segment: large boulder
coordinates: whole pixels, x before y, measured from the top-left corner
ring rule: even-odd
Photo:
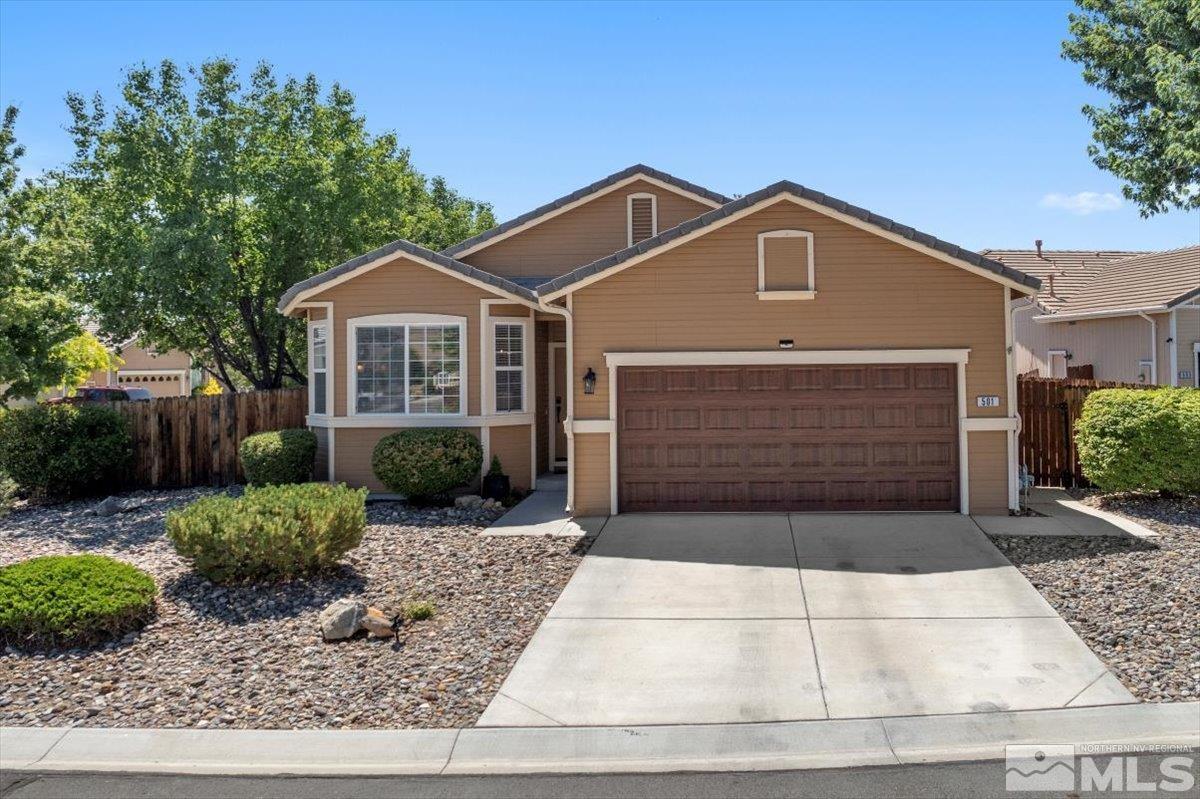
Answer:
[[[339,640],[351,637],[359,630],[362,621],[366,615],[367,607],[364,602],[348,599],[338,599],[322,611],[319,617],[319,622],[323,638],[327,641]]]

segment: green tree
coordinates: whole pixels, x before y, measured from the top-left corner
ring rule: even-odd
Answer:
[[[1110,94],[1114,101],[1105,108],[1085,104],[1083,112],[1093,125],[1093,142],[1087,150],[1096,165],[1124,180],[1123,195],[1138,204],[1144,217],[1171,209],[1200,209],[1200,3],[1195,0],[1076,0],[1081,12],[1070,14],[1069,31],[1074,38],[1063,43],[1063,56],[1082,65],[1084,80]]]
[[[62,384],[71,369],[62,346],[81,332],[77,310],[69,299],[72,268],[81,248],[79,240],[73,233],[78,197],[52,176],[35,181],[20,181],[18,162],[25,152],[15,138],[16,107],[7,107],[0,128],[0,402],[36,395],[41,389]]]
[[[72,391],[84,385],[93,372],[116,369],[123,361],[107,349],[94,334],[86,331],[55,347],[53,355],[62,365],[63,376],[61,383],[62,387]]]
[[[291,284],[399,237],[437,249],[494,225],[490,206],[463,198],[438,179],[429,180],[415,170],[394,134],[370,135],[350,93],[335,83],[325,94],[314,76],[278,81],[269,65],[259,64],[243,85],[235,63],[219,58],[184,72],[171,62],[134,68],[125,75],[122,105],[109,115],[98,96],[89,103],[77,95],[68,95],[77,153],[68,173],[85,200],[90,251],[80,270],[86,294],[107,333],[120,337],[141,333],[141,340],[162,350],[177,348],[209,362],[226,385],[246,381],[258,389],[305,381],[303,326],[276,313],[276,301]]]

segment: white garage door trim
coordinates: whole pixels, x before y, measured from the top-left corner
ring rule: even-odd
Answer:
[[[956,349],[809,350],[731,351],[690,352],[686,351],[632,352],[604,353],[608,372],[609,409],[610,511],[612,515],[619,513],[618,494],[617,399],[617,368],[624,366],[689,366],[746,365],[925,363],[954,363],[957,367],[957,399],[960,431],[958,436],[959,452],[960,514],[969,515],[968,435],[962,428],[967,417],[965,367],[969,358],[970,348]]]

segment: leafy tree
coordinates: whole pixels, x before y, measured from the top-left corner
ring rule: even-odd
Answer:
[[[1140,206],[1143,217],[1175,208],[1200,209],[1200,4],[1195,0],[1076,0],[1082,13],[1071,14],[1069,28],[1073,39],[1063,42],[1063,56],[1083,65],[1083,79],[1114,97],[1109,107],[1083,106],[1083,112],[1093,125],[1093,141],[1087,151],[1097,166],[1127,181],[1122,193]]]
[[[63,387],[71,391],[84,385],[93,372],[115,369],[124,362],[112,353],[91,333],[86,331],[54,348],[53,356],[62,364],[63,375],[61,383]]]
[[[77,310],[69,300],[70,274],[79,250],[79,239],[72,234],[78,197],[51,176],[35,182],[19,180],[18,162],[25,150],[15,139],[16,107],[7,107],[0,128],[0,403],[37,394],[43,388],[61,385],[71,369],[63,345],[81,332]]]
[[[429,180],[416,171],[394,134],[370,135],[350,93],[335,83],[324,95],[315,77],[278,81],[269,65],[259,64],[243,85],[234,62],[218,58],[184,72],[168,60],[153,69],[141,65],[125,74],[122,105],[110,115],[98,96],[90,104],[78,95],[68,95],[77,153],[68,173],[86,200],[90,253],[80,267],[86,294],[106,331],[118,337],[141,333],[141,340],[162,350],[180,349],[211,363],[223,383],[268,388],[305,380],[303,326],[276,313],[277,299],[293,283],[399,237],[437,249],[495,224],[489,206],[460,197],[439,179]]]

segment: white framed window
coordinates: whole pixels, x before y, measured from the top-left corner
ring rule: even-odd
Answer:
[[[429,314],[386,314],[349,319],[347,325],[349,415],[386,414],[419,416],[466,415],[466,317]]]
[[[329,412],[328,343],[328,328],[326,322],[309,323],[309,413],[315,415],[324,415]]]
[[[530,403],[527,367],[531,357],[530,346],[530,325],[528,319],[497,317],[490,320],[489,325],[491,330],[492,400],[492,411],[498,414],[526,412]]]
[[[640,192],[627,195],[627,246],[632,246],[641,241],[656,236],[658,232],[657,215],[657,198],[655,194]]]
[[[757,239],[758,278],[757,296],[763,300],[802,300],[815,298],[815,273],[814,238],[812,232],[796,229],[784,229],[759,233]]]

